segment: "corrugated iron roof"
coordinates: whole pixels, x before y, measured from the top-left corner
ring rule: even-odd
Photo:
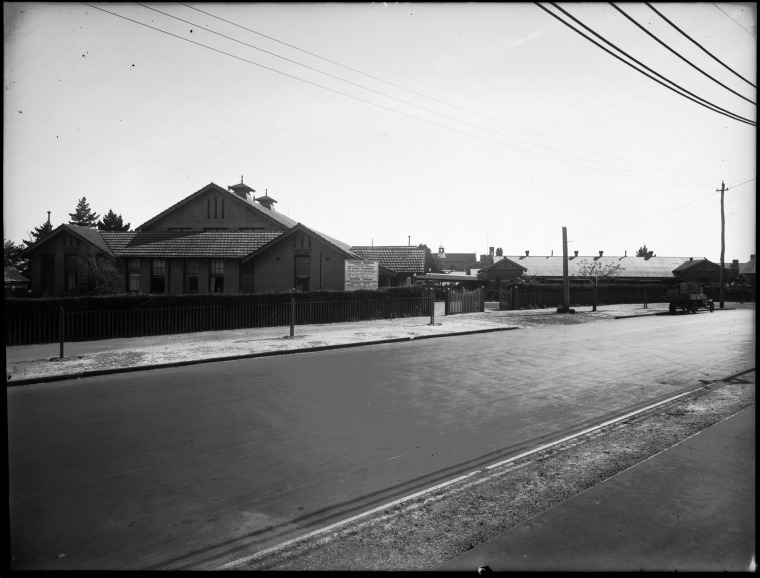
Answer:
[[[755,267],[756,269],[756,259],[752,259],[746,263],[740,265],[740,273],[745,275],[752,274],[756,273]]]
[[[414,273],[419,274],[424,273],[425,259],[425,249],[421,248],[405,246],[351,246],[352,251],[358,255],[363,259],[374,261],[378,261],[381,266],[395,272]]]
[[[273,239],[284,234],[280,232],[161,232],[101,232],[105,241],[111,248],[114,254],[119,257],[190,258],[241,258],[252,253]]]
[[[568,275],[573,276],[579,276],[580,271],[585,265],[589,267],[595,263],[600,267],[608,267],[612,265],[619,265],[623,268],[617,277],[652,278],[674,278],[673,271],[690,259],[686,257],[658,257],[654,256],[647,259],[643,257],[595,256],[573,256],[568,259]],[[550,278],[561,278],[563,274],[563,256],[517,256],[504,256],[508,259],[526,268],[523,275]]]

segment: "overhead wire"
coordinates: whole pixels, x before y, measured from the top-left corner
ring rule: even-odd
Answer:
[[[646,5],[685,37],[697,46],[717,62],[737,76],[752,86],[756,88],[756,85],[751,82],[735,71],[711,53],[672,22],[649,3],[645,2]]]
[[[187,4],[177,3],[183,6],[208,16],[257,35],[337,66],[413,94],[461,111],[520,131],[565,145],[583,150],[599,155],[652,169],[705,179],[709,178],[658,167],[594,150],[583,146],[558,139],[554,137],[526,129],[467,109],[424,94],[349,66],[307,50],[301,48],[234,22]]]
[[[535,155],[556,160],[581,167],[638,179],[654,182],[665,182],[661,179],[654,179],[644,176],[635,174],[631,175],[622,175],[616,172],[593,166],[583,165],[569,160],[540,153],[481,136],[397,110],[317,83],[299,77],[253,61],[192,40],[108,10],[83,2],[82,4],[109,14],[187,42],[256,66],[331,92],[410,118],[481,140]],[[695,186],[690,184],[672,183],[684,186]]]
[[[692,93],[653,70],[625,52],[581,22],[576,18],[553,2],[549,3],[559,10],[569,18],[630,59],[680,90],[678,90],[660,81],[609,50],[558,16],[536,2],[538,6],[571,29],[611,55],[635,70],[675,93],[708,109],[743,123],[756,126],[756,122],[738,115],[720,107]]]
[[[208,32],[262,52],[337,80],[382,96],[425,111],[493,134],[520,142],[558,154],[565,155],[586,162],[595,163],[615,169],[636,173],[634,169],[612,165],[604,162],[562,151],[510,135],[436,111],[431,109],[365,86],[330,73],[253,45],[206,27],[202,29]],[[198,27],[198,24],[140,3],[135,2],[135,4],[181,22]],[[673,183],[674,181],[661,177],[654,177],[661,181]]]
[[[717,4],[713,3],[714,6],[730,19],[733,21],[744,30],[751,36],[756,39],[756,36],[753,34],[748,30],[740,23],[732,17],[721,8]]]
[[[719,85],[735,95],[752,104],[756,104],[757,103],[735,91],[718,80],[688,60],[648,30],[628,14],[620,8],[613,2],[609,4],[635,25],[661,45],[671,52],[690,66],[712,80]]]
[[[637,220],[602,231],[581,237],[576,238],[571,241],[568,241],[568,243],[586,239],[623,228],[664,214],[696,203],[715,196],[721,192],[719,190],[703,197],[654,214],[642,218]],[[730,189],[726,187],[726,191],[737,188],[743,185],[756,180],[754,178],[737,185],[733,185]]]

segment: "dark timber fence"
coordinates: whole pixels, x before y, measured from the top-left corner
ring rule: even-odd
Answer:
[[[469,290],[449,291],[446,293],[445,306],[445,314],[448,315],[464,313],[483,312],[485,303],[485,291],[482,289]]]
[[[295,301],[294,316],[295,325],[332,323],[430,315],[433,304],[429,294],[413,288],[405,291],[317,292],[313,293],[239,296],[153,296],[101,298],[22,299],[6,301],[5,328],[6,346],[59,342],[60,306],[64,311],[64,341],[87,341],[114,338],[148,336],[291,325],[291,299]]]
[[[510,310],[532,308],[559,307],[563,305],[562,286],[553,284],[513,285],[499,290],[500,310]],[[668,303],[667,291],[670,286],[663,284],[643,284],[639,285],[619,284],[599,284],[597,295],[597,304],[602,305],[646,303]],[[592,306],[594,302],[593,286],[588,284],[570,286],[570,306]],[[739,287],[725,287],[725,300],[740,302],[755,299],[750,290]],[[707,287],[706,293],[710,299],[715,299],[719,291],[719,287]]]

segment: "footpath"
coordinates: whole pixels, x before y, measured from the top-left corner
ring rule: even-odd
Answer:
[[[755,548],[755,409],[753,405],[672,447],[482,544],[437,569],[444,571],[539,571],[622,571],[627,572],[654,571],[756,571]]]
[[[112,373],[138,371],[198,363],[295,353],[450,336],[470,333],[530,328],[545,324],[558,325],[624,317],[667,313],[667,304],[629,305],[600,306],[595,313],[590,307],[578,307],[575,315],[557,315],[554,309],[514,311],[496,311],[497,303],[487,303],[485,313],[444,316],[444,303],[437,303],[433,317],[417,317],[316,325],[295,326],[292,338],[288,326],[247,329],[64,343],[62,353],[60,343],[6,347],[6,381],[9,386],[64,380]]]

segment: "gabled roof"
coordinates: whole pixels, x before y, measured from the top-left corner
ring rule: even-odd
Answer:
[[[9,267],[4,267],[4,284],[21,284],[30,282],[30,280],[24,276],[14,269]]]
[[[445,257],[440,257],[440,253],[438,258],[442,260],[459,261],[468,260],[477,261],[477,257],[475,253],[455,253],[445,252]]]
[[[520,268],[527,271],[527,267],[519,263],[514,260],[516,258],[509,258],[502,256],[494,257],[495,261],[493,263],[479,269],[479,273],[482,273],[491,269],[495,269],[502,268],[508,263],[515,267]]]
[[[381,266],[398,273],[402,272],[407,273],[415,273],[419,274],[424,273],[425,259],[426,252],[424,248],[411,247],[407,246],[352,246],[351,249],[363,259],[374,261],[378,261]]]
[[[351,250],[351,248],[348,244],[344,243],[308,227],[300,223],[296,223],[290,230],[282,233],[278,233],[276,238],[272,239],[254,251],[254,253],[247,255],[241,262],[245,262],[266,251],[274,245],[282,241],[299,232],[304,232],[320,238],[337,249],[344,254],[347,258],[352,259],[361,260],[362,258]]]
[[[115,256],[111,249],[105,242],[101,235],[102,232],[96,229],[67,224],[62,224],[55,229],[48,235],[25,249],[21,254],[23,256],[37,249],[65,232],[69,233],[91,245],[110,256]]]
[[[140,226],[135,229],[138,231],[149,226],[172,212],[211,190],[226,195],[241,207],[252,211],[257,212],[287,228],[291,228],[297,224],[296,221],[282,214],[258,204],[246,200],[237,195],[233,192],[228,191],[212,182],[194,193],[176,203]]]
[[[698,265],[706,265],[711,266],[716,269],[720,270],[720,265],[712,262],[705,258],[698,258],[696,259],[689,259],[684,262],[673,270],[675,272],[682,272],[694,267]]]
[[[280,232],[171,232],[165,231],[149,232],[138,231],[136,232],[102,232],[103,238],[116,256],[124,258],[241,258],[252,253],[273,239],[284,234]]]

